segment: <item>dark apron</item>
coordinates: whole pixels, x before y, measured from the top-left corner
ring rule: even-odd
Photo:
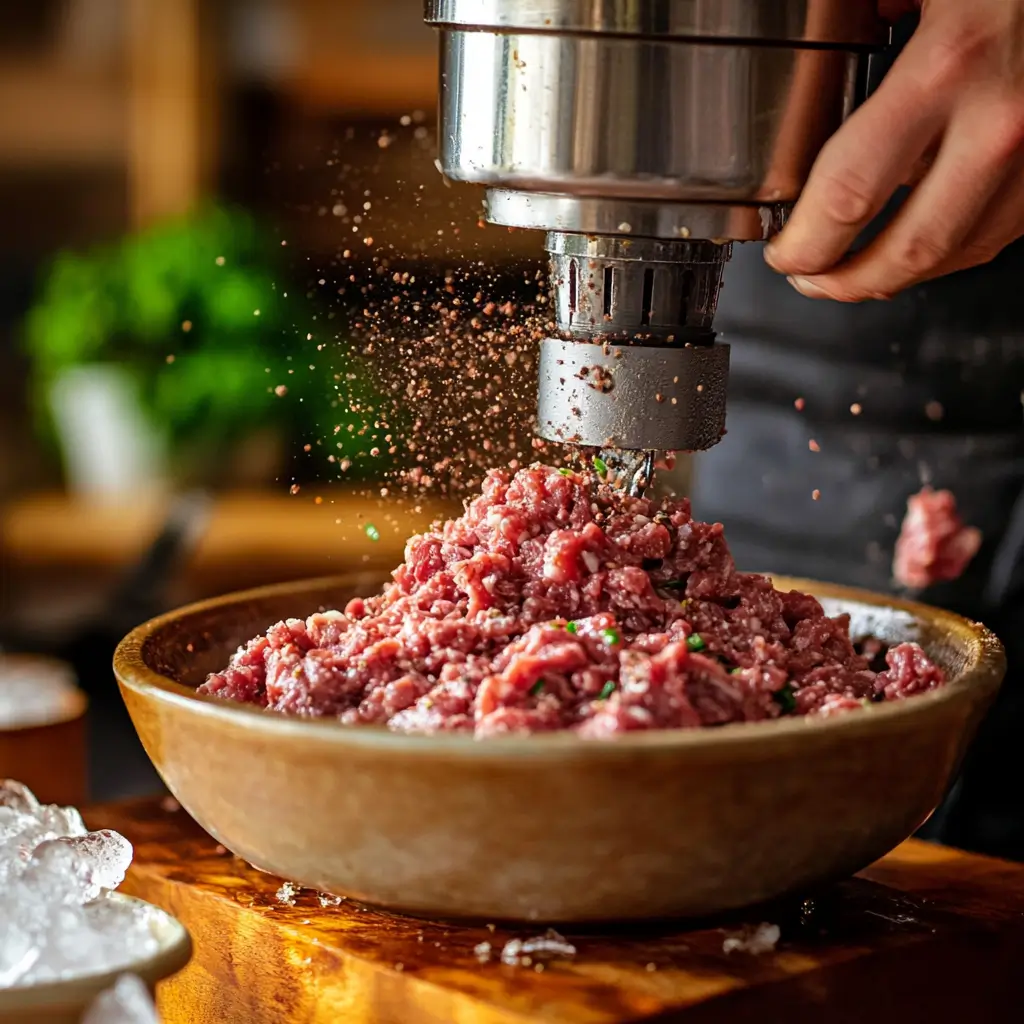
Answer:
[[[849,305],[805,300],[764,265],[759,246],[739,246],[727,271],[716,325],[733,348],[727,435],[719,446],[697,458],[692,493],[699,516],[724,521],[738,565],[751,570],[765,569],[892,592],[892,551],[909,496],[927,482],[955,492],[965,520],[985,532],[983,548],[961,580],[925,591],[920,598],[986,622],[1006,643],[1011,666],[1007,681],[951,795],[925,833],[951,844],[1024,860],[1024,664],[1024,436],[1022,414],[1024,383],[1024,245],[1017,243],[990,265],[918,287],[890,302]],[[873,235],[893,212],[889,210],[872,229]],[[793,406],[797,398],[805,399],[802,413]]]

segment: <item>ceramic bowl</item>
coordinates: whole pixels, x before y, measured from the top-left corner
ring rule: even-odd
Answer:
[[[0,988],[0,1024],[77,1024],[83,1014],[99,993],[113,986],[121,974],[130,973],[138,975],[152,991],[158,982],[180,970],[189,960],[192,948],[189,934],[182,924],[159,908],[151,907],[154,917],[154,928],[160,945],[156,953],[113,970],[52,982],[9,988]],[[128,904],[144,905],[142,901],[120,893],[112,893],[110,899]]]
[[[195,695],[207,672],[224,667],[237,645],[284,617],[301,616],[377,590],[380,578],[350,577],[270,587],[196,604],[139,626],[118,647],[114,663],[122,694],[146,750],[174,796],[217,841],[255,866],[306,886],[413,913],[452,917],[573,922],[691,916],[745,906],[857,872],[911,835],[937,806],[1004,674],[1001,644],[984,628],[945,611],[834,586],[777,577],[776,585],[817,594],[831,613],[850,612],[854,634],[872,634],[887,642],[915,639],[947,670],[950,682],[938,691],[825,719],[794,718],[705,729],[633,733],[611,741],[586,741],[567,733],[477,741],[464,735],[417,736],[291,717]]]
[[[25,783],[42,802],[78,806],[85,802],[87,789],[86,723],[87,697],[77,686],[74,671],[69,665],[43,656],[22,654],[1,654],[0,659],[0,778],[15,778]],[[19,703],[25,699],[25,686],[34,686],[35,699],[19,709]]]

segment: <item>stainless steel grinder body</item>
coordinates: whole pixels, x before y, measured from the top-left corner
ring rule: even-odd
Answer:
[[[542,341],[537,431],[547,439],[615,449],[700,450],[715,444],[724,431],[729,346],[716,342],[712,325],[724,266],[736,241],[764,240],[780,227],[803,186],[816,155],[858,100],[865,55],[883,41],[874,0],[426,0],[426,17],[441,30],[440,161],[446,177],[487,186],[487,219],[496,224],[546,230],[558,336]]]

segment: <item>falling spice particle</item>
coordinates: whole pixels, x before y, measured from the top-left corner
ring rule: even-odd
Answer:
[[[364,528],[366,535],[370,540],[375,542],[380,539],[380,534],[376,526],[371,523],[367,523]]]
[[[860,415],[862,411],[862,407],[860,403],[853,403],[850,407],[850,411],[852,415],[856,416]]]
[[[937,422],[941,421],[944,415],[944,406],[939,402],[934,400],[928,402],[925,407],[925,413],[928,419],[933,422]]]
[[[820,446],[818,442],[814,439],[810,439],[808,443],[809,450],[816,453],[820,451]]]
[[[174,354],[168,354],[165,361],[169,365],[174,363],[176,358]]]
[[[802,397],[797,397],[794,402],[794,406],[797,411],[803,411],[805,407],[805,399]]]
[[[300,491],[300,485],[296,483],[297,484],[292,484],[289,490],[292,495],[298,494]]]
[[[279,397],[283,397],[287,395],[288,389],[286,385],[280,384],[282,385],[277,385],[274,389],[274,393]]]
[[[821,495],[821,491],[818,489],[814,489],[812,492],[812,500],[816,501],[820,500]]]
[[[183,332],[187,333],[191,331],[193,325],[190,320],[186,320],[182,322],[181,328]]]

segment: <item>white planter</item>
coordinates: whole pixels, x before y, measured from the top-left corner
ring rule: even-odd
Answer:
[[[90,499],[117,500],[163,490],[167,478],[164,451],[158,433],[142,411],[130,376],[117,367],[97,364],[72,368],[61,374],[51,388],[49,400],[62,451],[67,485],[70,492]]]

